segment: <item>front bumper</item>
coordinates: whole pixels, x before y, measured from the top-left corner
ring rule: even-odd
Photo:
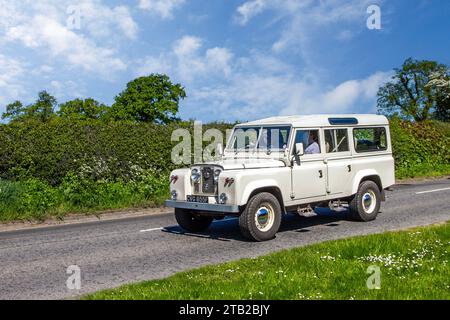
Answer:
[[[218,204],[200,203],[183,201],[165,200],[165,206],[168,207],[194,210],[203,211],[217,212],[224,213],[240,213],[239,206],[235,205],[222,205]]]

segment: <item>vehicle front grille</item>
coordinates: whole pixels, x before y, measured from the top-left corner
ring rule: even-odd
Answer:
[[[202,193],[212,194],[216,193],[215,192],[214,173],[214,171],[212,167],[203,167],[201,171],[202,177],[201,182],[202,180]]]

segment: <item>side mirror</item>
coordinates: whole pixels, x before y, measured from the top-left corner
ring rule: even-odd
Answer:
[[[218,155],[219,157],[223,156],[223,147],[221,143],[218,143],[216,146],[215,152],[217,157]]]
[[[297,156],[303,156],[304,154],[304,147],[303,143],[296,143],[295,145],[296,151],[295,149]]]

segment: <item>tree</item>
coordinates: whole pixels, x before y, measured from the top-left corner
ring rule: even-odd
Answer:
[[[25,117],[26,113],[26,107],[23,106],[22,102],[18,101],[14,101],[16,102],[11,103],[6,106],[6,110],[7,111],[2,114],[2,119],[13,120],[17,120],[22,119]]]
[[[441,121],[450,121],[450,76],[447,74],[438,72],[432,75],[430,82],[426,85],[434,89],[436,93],[436,105],[434,114],[434,118]]]
[[[409,58],[404,63],[401,69],[394,69],[395,73],[391,80],[378,90],[378,111],[383,114],[390,116],[395,115],[405,119],[411,119],[415,121],[422,121],[436,117],[439,113],[438,109],[442,107],[442,98],[443,92],[441,87],[434,85],[432,81],[439,81],[449,77],[449,68],[445,65],[432,61],[424,60],[420,61]],[[438,76],[438,78],[432,78]]]
[[[6,112],[2,114],[2,119],[7,119],[11,121],[21,121],[26,120],[33,119],[45,122],[54,116],[54,110],[57,103],[56,99],[46,91],[42,91],[38,93],[38,98],[35,103],[24,107],[20,101],[16,101],[10,104],[6,108]]]
[[[83,100],[81,99],[77,99],[61,104],[57,113],[60,117],[64,118],[77,120],[94,119],[103,119],[107,112],[109,107],[91,98]]]
[[[148,76],[138,78],[128,83],[126,89],[115,98],[115,102],[110,110],[110,114],[113,119],[120,120],[130,120],[148,122],[153,122],[166,124],[178,120],[176,116],[178,112],[180,101],[186,97],[185,89],[179,84],[173,84],[167,75],[156,74],[152,74]]]

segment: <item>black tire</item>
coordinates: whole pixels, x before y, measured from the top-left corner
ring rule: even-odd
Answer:
[[[366,222],[370,221],[375,220],[378,214],[380,208],[381,202],[381,194],[378,186],[375,182],[371,181],[363,181],[360,185],[356,194],[349,203],[350,217],[357,221],[362,221]]]
[[[270,193],[263,192],[252,197],[249,201],[245,209],[239,218],[239,224],[241,232],[247,239],[254,241],[266,241],[274,238],[280,227],[281,223],[281,207],[277,198]]]
[[[177,208],[175,210],[175,217],[179,225],[184,229],[189,232],[200,232],[205,230],[209,228],[209,227],[213,221],[213,217],[204,216],[200,216],[194,213],[196,211]]]

